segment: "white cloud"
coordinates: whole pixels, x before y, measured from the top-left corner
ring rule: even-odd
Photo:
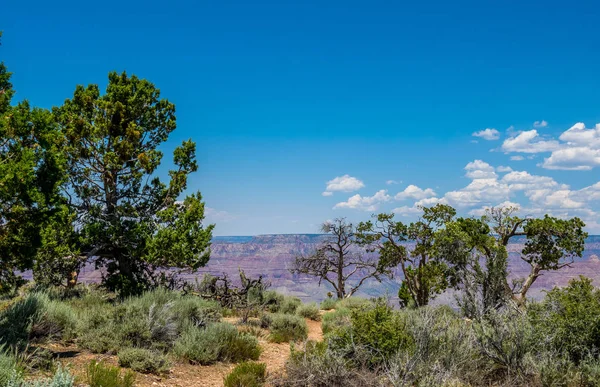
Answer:
[[[514,155],[516,156],[512,156],[511,155],[510,160],[515,161],[520,161],[524,160],[524,157],[519,155]]]
[[[476,216],[481,216],[485,215],[486,211],[493,207],[498,208],[503,208],[512,207],[518,210],[521,208],[521,204],[509,201],[505,201],[492,206],[485,206],[469,211],[469,215]]]
[[[472,179],[485,179],[494,178],[497,176],[493,167],[487,163],[481,160],[475,160],[467,164],[464,169],[467,171],[466,176]]]
[[[429,197],[435,196],[437,194],[430,188],[422,189],[415,185],[409,185],[405,190],[400,192],[396,194],[394,198],[397,200],[404,200],[409,198],[418,199],[416,200],[423,199]]]
[[[503,173],[507,172],[511,172],[514,170],[511,167],[507,166],[498,166],[496,169],[497,172]]]
[[[351,197],[345,202],[341,202],[336,204],[333,209],[347,208],[351,209],[355,209],[367,211],[376,211],[381,203],[390,201],[391,197],[387,194],[387,190],[380,190],[372,196],[368,197],[364,197],[359,194],[357,194]]]
[[[584,123],[578,122],[559,136],[558,140],[541,138],[536,130],[524,131],[512,136],[504,141],[501,148],[506,153],[527,153],[531,154],[528,158],[533,159],[537,153],[552,153],[538,165],[544,168],[554,170],[590,170],[600,165],[600,124],[596,124],[593,128],[586,128]],[[547,121],[536,121],[534,127],[547,127]],[[522,155],[511,156],[511,160],[523,160]]]
[[[324,196],[330,196],[334,192],[350,192],[358,190],[364,187],[364,183],[360,180],[347,174],[342,176],[337,177],[327,182],[326,190],[321,194]]]
[[[395,180],[387,180],[386,183],[388,185],[395,185],[401,183]]]
[[[531,153],[550,152],[559,148],[559,143],[555,140],[546,140],[540,139],[538,131],[534,129],[529,131],[524,131],[515,136],[509,138],[504,141],[502,145],[502,150],[506,153],[516,152],[523,153]]]
[[[476,132],[473,133],[472,136],[481,138],[485,140],[491,141],[492,140],[498,140],[500,137],[500,132],[497,130],[493,128],[486,128],[486,129]]]

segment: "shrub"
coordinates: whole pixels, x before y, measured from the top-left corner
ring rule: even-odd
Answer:
[[[305,343],[303,351],[292,350],[290,357],[285,366],[285,376],[278,380],[273,381],[276,386],[295,387],[301,387],[305,386],[318,387],[341,386],[355,387],[376,386],[380,385],[377,381],[377,376],[368,370],[357,366],[340,354],[333,351],[329,348],[325,342],[314,343],[310,341]]]
[[[285,297],[283,295],[272,290],[263,292],[263,303],[268,310],[273,313],[278,311]]]
[[[284,296],[284,298],[278,310],[279,313],[290,314],[295,314],[297,309],[302,303],[300,299],[296,297],[286,296]]]
[[[374,302],[370,300],[362,298],[356,297],[350,297],[342,300],[337,301],[337,307],[346,308],[352,310],[364,308],[373,306]]]
[[[334,311],[326,313],[322,316],[322,328],[323,334],[327,334],[341,328],[351,326],[351,319],[350,317],[351,313],[350,309],[338,306]]]
[[[75,377],[66,369],[59,366],[52,378],[33,381],[27,381],[19,380],[18,375],[13,379],[12,384],[9,383],[8,387],[72,387],[75,381]]]
[[[315,321],[320,321],[321,319],[320,311],[318,307],[314,303],[312,304],[304,304],[298,307],[296,313],[300,316],[306,318],[308,318]]]
[[[86,368],[86,374],[87,382],[90,387],[134,387],[135,375],[132,371],[127,371],[121,374],[119,367],[114,367],[102,364],[103,363],[92,360]]]
[[[229,375],[224,378],[224,387],[260,387],[264,386],[266,379],[266,364],[262,363],[242,362],[235,367]]]
[[[37,339],[59,339],[67,341],[74,338],[77,322],[77,316],[75,311],[72,306],[64,302],[52,300],[48,300],[43,303],[44,305],[38,318],[36,323],[32,325],[31,337]]]
[[[272,322],[272,318],[273,314],[269,313],[263,313],[260,317],[260,327],[264,329],[269,328]]]
[[[327,298],[320,303],[320,309],[324,310],[328,310],[335,309],[338,301],[332,298]]]
[[[213,363],[220,360],[236,362],[246,360],[257,360],[260,354],[260,350],[257,339],[249,334],[241,333],[235,327],[230,324],[222,323],[213,323],[204,328],[189,327],[175,343],[173,350],[177,356],[192,363],[205,365]]]
[[[169,361],[163,354],[156,351],[140,348],[127,348],[118,352],[118,360],[121,367],[131,368],[133,370],[142,373],[150,373],[159,374],[167,372],[170,367]]]
[[[382,302],[379,303],[366,309],[356,309],[351,312],[351,328],[342,330],[338,329],[335,333],[335,338],[331,336],[335,345],[339,349],[346,347],[361,346],[368,349],[371,353],[368,363],[371,365],[379,365],[400,350],[408,350],[413,344],[412,339],[407,332],[407,323],[406,315],[396,312],[390,307]]]
[[[594,288],[590,279],[581,277],[577,280],[571,280],[568,287],[562,289],[556,288],[550,291],[541,303],[531,305],[528,312],[529,318],[534,327],[538,342],[546,343],[549,350],[565,353],[577,364],[591,354],[597,356],[600,351],[600,291]]]
[[[0,315],[0,344],[4,344],[14,347],[23,347],[27,345],[33,324],[38,321],[45,304],[49,302],[48,297],[40,293],[30,293],[25,298],[18,301],[5,310]]]
[[[205,326],[210,323],[219,321],[222,317],[221,308],[215,301],[208,301],[195,296],[183,296],[174,302],[172,310],[176,318],[179,329],[183,331],[189,323],[194,326]]]
[[[89,350],[95,353],[108,353],[115,352],[121,347],[126,345],[119,339],[119,328],[114,321],[114,307],[108,304],[102,303],[89,305],[91,306],[81,311],[77,325],[78,343],[81,347]]]
[[[304,319],[298,316],[287,314],[280,313],[271,315],[270,332],[271,330],[270,340],[277,343],[283,342],[305,340],[308,335],[308,328]]]
[[[18,374],[17,367],[17,363],[16,359],[4,350],[4,347],[0,346],[0,386],[6,386],[13,377]]]

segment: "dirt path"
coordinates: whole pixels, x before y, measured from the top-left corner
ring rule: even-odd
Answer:
[[[143,387],[161,387],[165,386],[186,387],[222,387],[224,378],[236,365],[223,362],[208,366],[204,366],[185,364],[174,364],[168,375],[164,376],[137,374],[136,386]],[[92,359],[101,360],[111,365],[117,365],[117,356],[103,355],[96,355],[86,352],[81,352],[76,348],[55,346],[53,350],[64,354],[61,363],[69,365],[73,372],[83,380],[85,373],[85,367]],[[271,343],[266,338],[258,338],[262,351],[258,361],[267,364],[267,373],[272,374],[281,372],[290,354],[290,343]],[[321,341],[323,337],[321,323],[307,319],[308,335],[308,340]],[[232,323],[237,320],[228,318],[223,320]]]

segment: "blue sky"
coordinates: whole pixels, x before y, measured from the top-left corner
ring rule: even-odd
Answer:
[[[4,31],[0,56],[12,72],[18,100],[26,98],[39,107],[53,107],[72,95],[76,84],[105,84],[109,70],[126,71],[153,81],[177,107],[178,128],[164,147],[166,154],[185,138],[197,141],[200,170],[192,179],[189,189],[202,191],[218,235],[315,232],[320,222],[339,216],[361,221],[374,212],[395,210],[406,222],[415,219],[417,205],[445,202],[456,206],[462,215],[478,215],[484,207],[509,202],[519,205],[524,213],[583,217],[592,232],[600,233],[597,213],[600,209],[600,131],[594,128],[600,121],[599,35],[597,28],[600,6],[591,1],[551,2],[525,1],[321,2],[178,2],[131,1],[77,2],[8,1],[0,13],[0,30]]]

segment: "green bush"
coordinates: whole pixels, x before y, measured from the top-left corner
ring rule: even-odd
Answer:
[[[122,343],[119,336],[120,327],[114,322],[114,307],[105,303],[99,303],[93,304],[86,308],[80,311],[77,327],[78,343],[81,347],[89,350],[94,353],[115,353],[120,348],[127,345]]]
[[[339,386],[350,387],[365,387],[387,385],[379,382],[380,377],[372,372],[346,359],[342,354],[332,351],[325,342],[316,342],[307,341],[302,351],[298,351],[293,348],[289,359],[285,365],[285,375],[279,380],[275,380],[277,386],[294,387],[304,386],[319,387]],[[403,386],[406,384],[397,384]]]
[[[305,340],[308,335],[308,328],[304,319],[296,315],[278,313],[271,316],[271,322],[269,327],[271,332],[270,336],[270,340],[277,343],[284,342]]]
[[[314,303],[312,304],[304,304],[300,305],[297,309],[296,314],[304,318],[307,318],[315,321],[319,321],[321,320],[321,316],[319,308]]]
[[[351,319],[350,317],[351,313],[350,309],[338,306],[334,311],[326,313],[322,316],[322,328],[323,334],[327,334],[341,328],[351,326]]]
[[[204,365],[211,364],[217,361],[227,361],[236,362],[246,360],[257,360],[260,354],[260,350],[257,339],[251,335],[238,332],[237,328],[230,324],[224,323],[212,323],[205,328],[189,327],[175,343],[173,350],[178,357],[186,360],[194,364],[200,364]]]
[[[278,311],[285,297],[283,295],[272,290],[263,292],[263,303],[268,310],[273,313]]]
[[[121,372],[119,367],[114,367],[106,365],[101,362],[97,362],[93,359],[86,368],[86,374],[87,382],[90,387],[133,387],[135,382],[135,374],[131,371]]]
[[[581,277],[576,280],[571,280],[568,286],[562,289],[556,288],[547,293],[546,297],[541,303],[529,305],[528,315],[539,343],[547,343],[548,350],[567,354],[571,360],[577,363],[591,355],[597,356],[600,352],[600,291],[594,288],[590,279]]]
[[[159,374],[167,372],[169,370],[170,366],[169,362],[165,355],[159,352],[142,348],[127,348],[118,352],[118,360],[121,367],[131,368],[133,370],[142,373],[150,373]]]
[[[285,296],[277,312],[287,314],[295,314],[297,309],[302,303],[300,299],[296,297],[286,296]]]
[[[68,370],[63,368],[59,366],[52,378],[32,381],[23,381],[15,373],[15,376],[11,382],[9,382],[8,387],[70,387],[74,386],[75,378]]]
[[[40,293],[30,293],[24,298],[14,303],[0,314],[0,344],[5,344],[12,347],[23,347],[27,345],[31,331],[32,326],[37,322],[45,306],[49,301],[48,297]]]
[[[356,297],[351,297],[341,300],[337,301],[337,306],[339,307],[346,308],[352,310],[364,308],[373,306],[374,302],[370,300],[362,298]]]
[[[190,324],[196,326],[205,326],[213,322],[218,322],[222,316],[221,307],[214,301],[205,300],[195,296],[183,296],[174,302],[172,310],[176,318],[179,330],[182,331]]]
[[[9,382],[15,375],[20,373],[17,368],[17,362],[15,358],[10,354],[6,352],[3,346],[0,346],[0,386],[6,386]]]
[[[72,306],[64,302],[55,300],[43,301],[43,306],[35,324],[33,324],[31,331],[31,338],[36,339],[58,339],[68,341],[74,338],[78,319],[75,311]]]
[[[390,307],[381,301],[373,306],[366,308],[356,308],[351,313],[351,329],[336,330],[337,337],[334,341],[336,346],[340,348],[345,346],[356,345],[366,348],[372,353],[368,362],[372,365],[378,365],[387,360],[398,351],[410,348],[413,344],[412,338],[407,332],[407,320],[406,315],[395,311]]]
[[[260,387],[264,386],[266,379],[266,364],[262,363],[242,362],[235,367],[229,375],[224,378],[224,387]]]
[[[332,298],[327,298],[320,303],[320,309],[325,310],[330,310],[335,309],[338,301]]]

